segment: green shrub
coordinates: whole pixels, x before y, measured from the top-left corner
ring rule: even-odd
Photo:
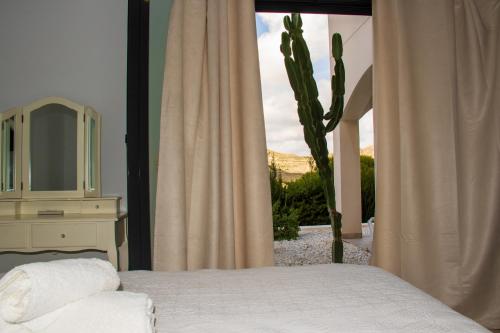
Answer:
[[[289,183],[286,189],[288,202],[291,208],[297,210],[300,225],[321,225],[330,224],[330,221],[324,193],[321,180],[318,172],[311,172],[304,174],[301,178]]]
[[[273,159],[269,167],[270,173],[271,194],[273,215],[273,224],[274,240],[289,240],[298,238],[299,226],[299,218],[297,210],[293,209],[287,205],[287,191],[286,184],[283,183],[280,173]]]
[[[280,174],[280,172],[276,165],[273,156],[273,158],[270,165],[269,166],[270,174],[271,196],[272,202],[273,204],[278,201],[279,201],[285,197],[286,197],[285,189],[285,185]]]
[[[362,221],[363,223],[367,222],[369,218],[373,217],[375,213],[375,184],[374,163],[374,159],[369,156],[364,156],[360,156],[361,178],[361,186],[362,208]]]

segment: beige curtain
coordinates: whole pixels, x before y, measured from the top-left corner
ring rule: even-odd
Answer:
[[[423,0],[419,1],[375,0],[374,5],[374,105],[375,137],[377,162],[376,223],[374,247],[374,264],[396,274],[489,328],[500,328],[500,2],[496,0]]]
[[[176,0],[172,7],[168,33],[161,122],[160,147],[154,243],[154,269],[171,271],[207,268],[240,268],[273,265],[273,244],[272,215],[259,70],[255,18],[254,0]]]

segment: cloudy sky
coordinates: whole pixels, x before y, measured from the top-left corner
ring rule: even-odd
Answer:
[[[280,52],[279,47],[281,39],[281,33],[284,29],[282,23],[284,14],[264,13],[258,13],[256,17],[262,87],[267,141],[268,148],[276,151],[306,155],[310,155],[309,149],[304,141],[302,129],[298,117],[293,92],[290,87],[283,62],[283,56]],[[302,14],[304,37],[309,46],[314,69],[314,75],[319,89],[320,101],[324,109],[328,110],[331,99],[330,83],[329,52],[328,20],[326,15]],[[372,111],[370,111],[360,121],[360,148],[373,144]],[[332,152],[333,139],[331,132],[327,138],[330,152]]]

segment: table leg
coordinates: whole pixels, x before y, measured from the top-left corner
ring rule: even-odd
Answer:
[[[118,271],[119,268],[118,265],[117,253],[117,249],[116,246],[112,245],[114,246],[110,246],[107,250],[108,259]]]

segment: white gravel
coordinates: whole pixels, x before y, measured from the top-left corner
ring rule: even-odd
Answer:
[[[275,241],[274,246],[275,266],[289,266],[332,263],[331,256],[332,233],[330,228],[320,228],[316,229],[306,229],[299,232],[299,238],[296,240],[286,241]],[[368,264],[371,254],[366,250],[344,241],[344,263],[366,265]]]

